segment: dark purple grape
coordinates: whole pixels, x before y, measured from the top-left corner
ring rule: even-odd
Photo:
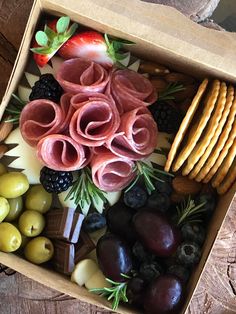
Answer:
[[[134,209],[138,209],[144,206],[146,206],[145,205],[147,201],[147,193],[145,189],[138,185],[137,185],[133,187],[128,191],[129,192],[124,193],[124,203],[129,207]]]
[[[179,313],[179,311],[183,301],[183,287],[181,282],[176,276],[170,275],[161,275],[153,281],[147,289],[146,293],[144,297],[144,305],[145,313],[150,314],[162,314]]]
[[[132,264],[131,253],[129,248],[127,244],[120,238],[114,234],[108,233],[100,238],[97,244],[96,250],[98,262],[101,269],[105,276],[106,277],[115,281],[122,282],[126,280],[121,274],[129,274],[132,269]]]
[[[86,216],[83,222],[83,230],[87,232],[93,232],[98,230],[101,229],[106,226],[106,219],[104,216],[104,215],[97,213],[99,212],[93,212],[95,213],[91,213]]]
[[[127,241],[132,244],[136,241],[136,233],[133,227],[132,223],[132,219],[135,212],[135,211],[127,207],[123,204],[122,203],[118,203],[108,209],[106,216],[107,224],[108,228],[111,232],[116,234],[118,235]]]
[[[190,275],[190,271],[185,267],[181,265],[175,264],[173,265],[171,265],[167,270],[167,274],[171,274],[176,276],[177,277],[181,280],[183,284],[187,283],[187,282],[189,279]]]
[[[151,209],[160,211],[164,213],[168,210],[171,204],[171,202],[170,198],[167,194],[156,192],[158,191],[155,191],[148,197],[147,206],[150,210]]]
[[[186,223],[186,224],[182,226],[181,230],[182,238],[187,241],[192,241],[197,243],[201,246],[204,242],[206,236],[206,232],[203,226],[197,223]]]
[[[138,237],[140,241],[146,249],[160,257],[167,257],[174,254],[180,242],[180,233],[176,227],[170,223],[167,219],[163,214],[159,212],[145,211],[139,211],[133,218],[133,223]]]
[[[142,263],[139,269],[139,274],[145,281],[145,282],[149,283],[153,280],[159,276],[163,273],[163,270],[161,266],[156,261],[152,261],[150,262],[146,262]]]
[[[201,250],[200,246],[196,243],[192,242],[184,242],[180,244],[177,250],[177,258],[180,264],[191,267],[199,262],[201,257]]]
[[[126,295],[128,299],[130,304],[134,304],[140,306],[141,306],[143,301],[143,296],[145,287],[145,283],[143,279],[140,277],[135,277],[131,279],[130,279],[127,286],[127,291]]]

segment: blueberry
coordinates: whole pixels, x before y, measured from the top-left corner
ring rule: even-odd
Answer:
[[[152,255],[149,252],[148,253],[140,242],[135,242],[135,243],[132,248],[132,251],[133,255],[138,262],[140,263],[148,261],[152,259]]]
[[[192,266],[198,263],[201,257],[201,251],[200,247],[197,243],[191,242],[184,242],[178,247],[177,252],[177,258],[180,264],[191,267]]]
[[[214,211],[216,207],[216,197],[211,193],[203,193],[199,195],[198,195],[195,200],[195,204],[198,205],[203,203],[204,202],[205,202],[204,209],[204,214],[206,218],[209,218],[212,214]]]
[[[185,240],[192,241],[197,243],[201,246],[204,242],[206,236],[206,232],[203,226],[199,224],[195,223],[186,223],[186,224],[182,226],[181,230],[182,238]]]
[[[166,212],[169,208],[171,204],[171,202],[170,197],[166,194],[160,193],[156,191],[154,191],[149,197],[147,203],[148,208],[158,210],[162,212]]]
[[[153,261],[151,262],[146,262],[142,263],[139,269],[139,273],[142,278],[148,283],[152,281],[154,279],[160,276],[163,272],[163,270],[159,263]]]
[[[139,208],[143,207],[146,204],[147,200],[147,193],[141,186],[135,185],[137,186],[132,187],[129,191],[124,194],[124,202],[128,207],[136,209]]]
[[[97,230],[101,229],[106,226],[106,218],[102,215],[96,212],[92,213],[91,213],[86,216],[83,222],[83,230],[87,232],[93,232]]]
[[[155,188],[157,192],[169,195],[170,196],[172,192],[172,187],[171,183],[165,180],[166,181],[160,182],[162,181],[156,181],[155,184]]]
[[[177,276],[185,285],[189,279],[190,275],[190,271],[185,267],[181,265],[175,264],[173,265],[172,265],[167,269],[167,273],[170,274]]]

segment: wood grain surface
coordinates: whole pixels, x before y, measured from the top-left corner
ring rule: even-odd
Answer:
[[[224,222],[223,228],[217,239],[208,264],[204,272],[200,283],[188,310],[188,314],[226,314],[236,313],[236,207],[236,200],[230,209],[229,214]],[[9,277],[0,273],[0,313],[5,314],[46,314],[73,313],[88,314],[111,313],[90,305],[86,304],[41,285],[25,277],[18,273]],[[21,39],[31,6],[33,0],[0,0],[0,100],[4,92]]]

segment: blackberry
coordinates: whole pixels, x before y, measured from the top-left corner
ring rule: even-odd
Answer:
[[[150,110],[156,123],[157,123],[158,129],[161,132],[165,132],[171,134],[175,133],[178,131],[182,118],[180,113],[172,104],[164,102],[157,102],[150,107]]]
[[[159,276],[163,273],[163,270],[159,263],[153,261],[151,262],[146,262],[142,263],[139,269],[139,275],[143,278],[145,282],[149,283],[150,282]]]
[[[72,172],[60,171],[56,171],[46,167],[43,167],[40,172],[40,181],[46,191],[50,193],[57,193],[57,194],[67,190],[72,184],[73,180],[73,177]]]
[[[177,276],[185,285],[189,279],[190,275],[190,271],[185,267],[181,265],[175,264],[173,265],[171,265],[167,270],[167,274],[171,274]]]
[[[202,224],[194,223],[187,223],[183,225],[181,229],[182,238],[187,241],[191,241],[195,242],[201,246],[204,242],[206,236],[206,232]]]
[[[44,74],[42,75],[41,75],[39,80],[35,83],[32,89],[31,93],[29,97],[30,101],[38,99],[47,99],[55,102],[58,103],[63,92],[62,88],[52,74]]]

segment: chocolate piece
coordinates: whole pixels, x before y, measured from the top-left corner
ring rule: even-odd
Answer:
[[[73,221],[70,234],[69,241],[72,243],[77,243],[78,241],[81,229],[82,223],[84,219],[84,215],[78,212],[75,212],[74,215]]]
[[[49,211],[46,215],[46,225],[44,231],[45,236],[46,236],[53,239],[62,239],[69,240],[70,238],[72,225],[73,223],[75,209],[69,208],[64,208],[60,209],[54,209]]]
[[[52,261],[52,263],[55,269],[60,272],[64,274],[71,274],[74,269],[75,265],[75,249],[74,244],[69,243],[59,240],[55,240],[54,242],[53,240],[54,248],[54,255]]]
[[[95,249],[95,245],[91,239],[90,238],[88,234],[81,230],[79,240],[77,244],[75,244],[75,262],[76,264],[81,260],[87,256],[91,251]]]

